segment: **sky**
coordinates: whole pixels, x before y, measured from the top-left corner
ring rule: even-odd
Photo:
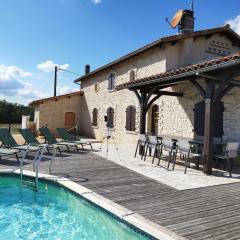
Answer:
[[[55,65],[83,76],[84,65],[91,64],[91,71],[101,66],[147,44],[161,37],[176,34],[176,30],[171,29],[165,20],[167,16],[170,20],[177,10],[189,8],[191,0],[37,0],[0,0],[0,7],[1,11],[0,18],[1,25],[0,50],[0,98],[12,102],[26,105],[33,100],[53,96],[54,69]],[[195,0],[194,4],[196,21],[195,30],[218,27],[229,23],[240,35],[240,0]],[[79,76],[61,71],[58,75],[58,86],[57,93],[62,94],[79,90],[79,86],[72,82]]]

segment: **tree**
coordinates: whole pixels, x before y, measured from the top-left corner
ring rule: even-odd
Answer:
[[[32,121],[34,117],[34,109],[33,107],[25,106],[23,105],[10,103],[4,100],[0,100],[0,123],[7,124],[17,123],[21,123],[22,117],[22,115],[30,115],[30,120]]]

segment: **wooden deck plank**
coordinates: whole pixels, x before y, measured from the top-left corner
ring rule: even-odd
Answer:
[[[113,162],[104,159],[92,153],[88,153],[72,154],[64,153],[64,157],[58,157],[53,166],[53,174],[67,178],[84,186],[108,198],[113,201],[138,213],[145,217],[174,231],[189,239],[200,240],[211,240],[240,239],[240,228],[239,224],[240,218],[240,183],[235,183],[180,191],[135,172]],[[18,167],[15,159],[0,160],[0,168]],[[48,168],[48,161],[42,161],[40,167],[40,172],[47,172]],[[26,169],[32,169],[31,159],[26,166]]]

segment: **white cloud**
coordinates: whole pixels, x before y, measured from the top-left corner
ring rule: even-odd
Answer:
[[[32,76],[32,73],[28,72],[27,72],[16,66],[6,66],[2,64],[0,66],[0,93],[3,94],[7,94],[12,93],[24,87],[24,84],[23,79],[28,77]]]
[[[43,63],[38,64],[37,68],[40,70],[44,71],[45,72],[50,72],[54,71],[55,66],[57,66],[57,67],[62,69],[65,70],[69,69],[69,64],[66,63],[61,65],[55,63],[51,60],[47,60],[46,62],[41,62]]]
[[[39,91],[31,84],[26,81],[32,76],[32,73],[30,72],[25,71],[20,68],[16,66],[8,66],[1,64],[0,67],[0,98],[9,100],[13,102],[22,103],[20,104],[25,104],[29,103],[29,101],[34,99],[46,97],[47,96],[43,93]]]
[[[30,72],[26,72],[16,66],[6,66],[2,64],[0,66],[0,81],[10,81],[14,79],[16,80],[20,78],[28,77],[32,75]]]
[[[233,19],[228,20],[227,19],[226,24],[229,24],[233,30],[237,32],[239,35],[240,33],[240,15],[239,15]]]
[[[100,4],[101,2],[101,0],[90,0],[95,4]]]
[[[79,91],[79,88],[75,87],[71,87],[66,85],[62,87],[58,87],[57,90],[58,94],[61,95],[73,92]]]

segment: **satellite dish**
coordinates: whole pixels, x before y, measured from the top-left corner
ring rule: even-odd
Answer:
[[[174,16],[171,21],[171,24],[172,28],[176,28],[179,24],[183,16],[183,10],[178,10]]]

